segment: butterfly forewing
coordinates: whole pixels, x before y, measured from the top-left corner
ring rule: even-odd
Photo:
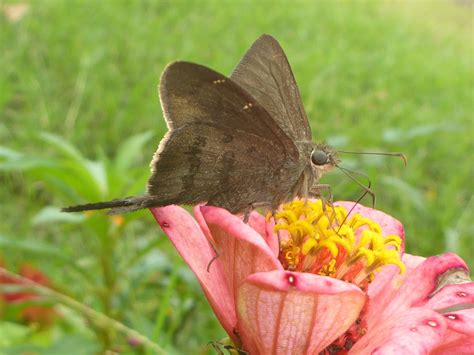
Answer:
[[[69,212],[108,208],[114,213],[173,204],[194,204],[203,202],[228,209],[231,213],[246,212],[256,206],[265,206],[275,210],[279,204],[297,196],[306,197],[311,187],[322,175],[313,169],[310,158],[313,148],[310,129],[297,86],[286,56],[277,41],[272,36],[264,35],[253,44],[229,78],[201,65],[185,62],[176,62],[167,66],[161,77],[159,91],[165,119],[169,129],[151,163],[152,172],[145,195],[89,204],[72,206],[64,209]]]
[[[295,141],[311,141],[311,131],[296,82],[287,58],[279,43],[270,35],[262,35],[246,53],[231,75],[232,80],[244,89],[262,105],[273,118],[278,125]]]
[[[213,205],[224,207],[232,211],[242,211],[250,202],[266,202],[270,204],[275,196],[272,186],[282,189],[281,183],[291,186],[299,176],[289,177],[284,174],[298,167],[298,151],[294,143],[274,121],[267,111],[250,95],[231,80],[204,66],[186,62],[177,62],[168,66],[162,76],[160,84],[160,95],[164,112],[170,131],[162,142],[151,164],[153,173],[149,181],[148,193],[159,198],[164,204],[177,203],[183,204],[207,201]]]

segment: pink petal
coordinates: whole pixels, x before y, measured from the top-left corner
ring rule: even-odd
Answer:
[[[426,306],[432,309],[437,310],[442,310],[456,305],[469,304],[474,304],[474,282],[465,282],[467,283],[455,284],[449,284],[444,286],[431,297],[426,304]],[[474,322],[472,325],[474,331]]]
[[[403,354],[404,355],[412,355],[429,354],[431,350],[441,343],[443,337],[446,331],[446,323],[442,316],[431,310],[419,307],[400,313],[395,314],[393,317],[385,318],[375,327],[369,329],[368,333],[357,342],[350,352],[350,354],[393,355]]]
[[[414,269],[425,260],[425,258],[408,254],[404,254],[402,260],[406,267],[405,273],[401,276],[399,266],[391,265],[383,267],[381,271],[376,273],[374,281],[369,285],[368,294],[370,301],[370,305],[368,313],[369,324],[373,324],[370,320],[374,318],[378,319],[378,315],[382,312],[396,295],[406,276],[411,274]]]
[[[209,206],[202,206],[201,211],[214,240],[216,248],[219,254],[218,260],[222,263],[231,294],[235,297],[240,283],[249,275],[256,272],[282,269],[281,265],[260,234],[246,224],[238,217],[233,215],[226,210],[221,208]]]
[[[237,305],[239,321],[238,328],[246,350],[263,354],[304,354],[316,354],[321,351],[342,334],[353,324],[358,317],[367,297],[358,287],[332,278],[305,273],[298,273],[278,270],[250,275],[239,288]]]
[[[279,254],[279,242],[277,233],[274,232],[275,224],[275,222],[273,218],[272,218],[267,222],[266,227],[266,235],[265,239],[268,245],[273,252],[274,256],[278,258]],[[283,232],[285,231],[280,231]]]
[[[474,354],[474,282],[469,282],[460,284],[449,284],[444,287],[433,295],[426,305],[426,306],[441,312],[447,322],[448,328],[448,333],[443,339],[443,344],[438,347],[434,353],[439,354]]]
[[[406,269],[406,274],[410,275],[412,271],[416,269],[419,265],[423,263],[426,259],[425,257],[418,256],[405,253],[403,256],[402,260],[405,265]]]
[[[249,218],[248,225],[253,228],[256,232],[260,234],[273,250],[275,244],[278,252],[278,240],[272,234],[270,239],[267,231],[269,223],[267,223],[266,218],[256,211],[251,211]],[[205,206],[204,204],[200,204],[195,206],[193,210],[196,220],[200,226],[203,231],[205,235],[212,244],[213,241],[212,236],[206,223],[201,211],[201,207]]]
[[[221,324],[229,335],[234,338],[233,330],[236,324],[235,304],[229,290],[226,286],[226,277],[223,271],[223,267],[218,258],[213,263],[208,273],[207,268],[215,253],[196,222],[183,208],[173,205],[160,208],[154,208],[150,209],[154,217],[186,263],[188,264],[198,279],[208,300]]]
[[[399,290],[391,298],[388,294],[389,303],[387,300],[382,301],[374,299],[374,308],[370,307],[367,315],[367,319],[369,327],[373,326],[377,321],[391,317],[400,312],[412,307],[420,307],[425,305],[429,300],[430,295],[436,290],[439,277],[449,270],[456,268],[467,268],[465,263],[457,255],[448,253],[441,256],[436,256],[428,258],[412,271],[404,276],[400,278],[396,281],[401,283]],[[380,308],[382,302],[386,305]],[[379,307],[376,307],[377,303],[379,303]],[[389,288],[386,292],[390,293]]]
[[[402,238],[403,245],[402,246],[402,252],[404,247],[404,239],[405,235],[403,226],[400,221],[385,213],[381,211],[374,209],[366,207],[360,204],[355,205],[355,202],[345,201],[340,201],[333,203],[337,206],[343,206],[349,211],[352,209],[351,215],[358,213],[364,217],[370,218],[379,224],[382,229],[382,236],[391,235],[396,235]]]
[[[474,341],[474,309],[472,308],[443,314],[448,326],[450,332],[456,333],[456,338],[473,339]]]
[[[370,300],[370,307],[373,308],[378,307],[382,307],[393,298],[397,291],[400,286],[399,278],[400,270],[398,266],[394,265],[388,265],[383,267],[381,271],[380,271],[375,274],[375,278],[369,286],[368,289],[368,293]]]
[[[461,355],[470,355],[474,354],[474,335],[471,333],[467,334],[458,332],[448,329],[444,337],[441,345],[431,352],[432,355],[454,355],[452,354]],[[469,322],[473,322],[472,316]]]
[[[401,285],[401,281],[407,276],[405,275],[410,275],[413,270],[427,258],[412,255],[408,254],[403,254],[402,260],[405,265],[406,270],[402,276],[400,273],[400,269],[394,265],[390,265],[383,267],[381,271],[376,273],[374,281],[369,285],[368,293],[371,299],[375,298],[381,293],[387,294],[388,293],[395,293]]]
[[[259,213],[253,210],[250,214],[248,224],[251,227],[257,232],[265,239],[266,237],[266,220],[264,216],[263,216]]]
[[[274,228],[274,224],[273,219],[267,221],[265,217],[255,211],[250,214],[249,225],[260,234],[267,244],[272,251],[275,257],[278,257],[279,250],[278,239],[275,233],[273,232]]]
[[[212,236],[201,212],[201,207],[205,205],[201,204],[199,205],[195,205],[193,209],[194,215],[197,222],[208,241],[212,244],[214,244],[214,242]]]

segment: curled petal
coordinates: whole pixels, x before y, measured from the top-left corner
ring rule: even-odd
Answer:
[[[321,351],[351,326],[358,317],[367,297],[358,287],[332,278],[305,273],[296,273],[278,270],[253,274],[248,277],[239,288],[237,305],[238,309],[238,328],[246,350],[263,354],[303,353],[316,354]]]
[[[401,285],[398,290],[391,298],[384,301],[384,307],[369,307],[369,311],[367,317],[369,327],[373,326],[375,322],[384,319],[391,317],[395,314],[412,307],[422,307],[428,302],[432,293],[436,290],[441,276],[452,269],[467,269],[466,263],[455,254],[448,253],[443,255],[428,258],[403,278],[400,277],[391,281]],[[374,304],[379,301],[374,300]]]
[[[426,304],[426,306],[432,309],[437,310],[443,313],[449,312],[449,309],[458,305],[465,305],[472,304],[471,309],[474,305],[474,282],[466,282],[468,283],[454,284],[450,284],[446,285],[434,294],[430,298]],[[472,325],[474,331],[474,322]]]
[[[433,295],[426,306],[435,309],[443,315],[447,323],[448,331],[443,340],[443,344],[436,349],[435,354],[474,354],[474,282],[469,282],[460,284],[449,284],[444,287]]]
[[[420,256],[408,254],[404,254],[402,260],[404,263],[406,267],[406,273],[409,274],[414,270],[422,263],[426,260],[426,258]]]
[[[214,242],[210,231],[207,225],[201,212],[201,207],[205,205],[201,204],[200,204],[195,206],[194,206],[193,210],[195,218],[203,233],[208,240],[211,244],[214,244]]]
[[[256,272],[282,269],[282,265],[275,256],[260,234],[240,219],[224,209],[216,207],[206,206],[202,206],[201,212],[212,235],[217,250],[219,254],[218,260],[223,264],[228,286],[234,298],[235,297],[238,287],[242,281],[249,275]]]
[[[187,263],[197,277],[202,288],[217,317],[226,331],[232,337],[236,336],[232,333],[236,323],[235,305],[231,296],[230,290],[226,286],[226,278],[223,272],[222,264],[217,259],[213,264],[211,269],[207,272],[207,267],[215,255],[214,251],[206,238],[194,219],[183,208],[171,205],[166,207],[150,209],[154,217],[186,263]]]
[[[275,225],[273,219],[268,220],[263,216],[254,210],[250,215],[248,224],[255,230],[260,234],[267,244],[269,248],[273,251],[273,253],[277,258],[279,250],[278,239],[276,235],[273,230]]]

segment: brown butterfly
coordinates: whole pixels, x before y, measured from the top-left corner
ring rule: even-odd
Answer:
[[[258,206],[274,210],[282,203],[297,197],[315,196],[324,185],[317,185],[323,173],[333,168],[338,162],[334,151],[324,144],[313,144],[308,119],[304,110],[299,91],[285,53],[277,41],[269,35],[264,35],[257,39],[228,78],[202,65],[186,62],[175,62],[168,65],[161,76],[159,92],[165,119],[169,130],[162,140],[151,164],[152,175],[149,180],[146,195],[63,208],[67,212],[111,208],[111,214],[173,204],[195,204],[205,202],[209,205],[222,207],[233,213],[247,213]]]

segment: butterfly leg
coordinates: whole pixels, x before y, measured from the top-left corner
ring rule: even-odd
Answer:
[[[268,207],[271,205],[268,203],[264,202],[260,202],[258,203],[253,203],[249,204],[247,209],[245,211],[243,222],[246,224],[248,224],[251,212],[257,208],[264,207]]]
[[[210,272],[210,268],[214,261],[218,259],[220,255],[213,243],[210,243],[211,246],[215,254],[209,262],[206,269],[208,273]]]
[[[318,197],[322,200],[323,204],[322,208],[326,217],[331,221],[334,219],[337,219],[337,214],[336,216],[333,201],[333,195],[331,190],[331,186],[328,184],[316,184],[311,188],[310,193],[311,194]],[[321,193],[322,190],[326,190],[328,194],[328,198],[326,199]],[[332,211],[332,215],[329,215],[328,211],[326,207],[326,203],[329,205]],[[333,230],[338,234],[339,229],[336,231],[333,226]],[[339,223],[339,221],[335,222]]]
[[[243,221],[245,224],[248,224],[249,219],[250,215],[250,214],[252,211],[252,209],[250,208],[245,212],[244,216]]]
[[[309,195],[315,197],[321,198],[322,200],[326,200],[321,193],[322,190],[326,190],[328,194],[328,199],[326,199],[332,203],[333,199],[333,197],[331,187],[329,184],[317,184],[312,186],[309,192]]]

